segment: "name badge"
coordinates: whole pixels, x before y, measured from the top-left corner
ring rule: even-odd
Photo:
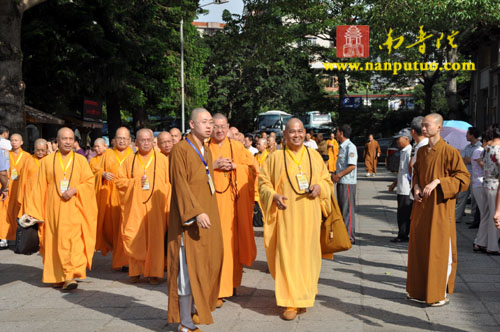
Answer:
[[[208,183],[210,188],[211,194],[212,195],[216,194],[215,193],[215,188],[214,183],[212,179],[210,174],[208,174]]]
[[[305,175],[306,174],[297,174],[297,179],[300,191],[301,190],[305,190],[309,188],[309,184],[307,179]]]
[[[11,180],[17,180],[18,176],[17,170],[16,169],[12,169],[11,172]]]
[[[142,187],[142,190],[150,190],[150,184],[148,179],[147,177]]]
[[[61,194],[68,190],[69,188],[69,180],[63,179],[65,180],[61,180],[60,184],[60,188]]]

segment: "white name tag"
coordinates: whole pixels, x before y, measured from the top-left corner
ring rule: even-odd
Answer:
[[[300,191],[301,190],[305,190],[309,188],[309,184],[307,179],[305,175],[306,174],[297,174],[297,179]]]
[[[146,179],[142,187],[142,190],[150,190],[150,184],[148,179],[146,177]]]
[[[211,194],[212,195],[216,194],[215,193],[215,187],[212,179],[209,173],[208,176],[208,183],[210,188]]]
[[[12,169],[11,172],[11,180],[17,180],[18,176],[17,170],[16,169]]]
[[[60,184],[60,188],[61,194],[65,192],[69,189],[69,181],[64,179],[65,180],[61,180]]]

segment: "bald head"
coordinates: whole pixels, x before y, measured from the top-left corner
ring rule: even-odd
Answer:
[[[22,135],[15,133],[10,136],[10,140],[12,148],[12,149],[16,154],[21,147],[23,143]]]
[[[157,137],[157,142],[158,146],[163,154],[167,156],[168,156],[173,147],[173,141],[172,136],[169,132],[165,131],[162,131]]]
[[[291,118],[286,124],[284,135],[285,140],[287,145],[290,149],[294,151],[298,151],[303,145],[305,137],[305,129],[302,121],[296,118]]]
[[[260,154],[261,153],[265,150],[266,150],[268,146],[266,138],[260,138],[257,140],[256,147]]]
[[[112,144],[118,151],[123,151],[129,147],[131,140],[130,132],[128,128],[124,127],[119,127],[116,131],[114,139],[114,145]]]
[[[431,139],[434,143],[438,141],[440,137],[440,133],[443,123],[443,119],[441,115],[436,113],[432,113],[426,116],[425,116],[422,122],[422,134],[427,137]]]
[[[138,130],[136,134],[136,138],[135,142],[139,152],[142,155],[146,155],[153,149],[153,145],[154,135],[152,130],[147,128],[143,128],[139,130]]]
[[[70,128],[64,127],[60,129],[59,130],[57,134],[57,141],[59,150],[61,154],[65,155],[72,151],[74,142],[75,140],[74,133]]]
[[[168,132],[171,134],[173,142],[174,145],[181,141],[182,135],[181,131],[177,128],[173,128]],[[193,113],[191,113],[192,118],[193,117]],[[197,120],[193,120],[191,121],[195,121]],[[200,114],[199,112],[198,114]]]
[[[48,153],[48,147],[46,139],[40,138],[34,141],[34,154],[36,158],[40,159],[47,155]]]
[[[208,110],[204,108],[200,107],[198,108],[196,108],[191,111],[190,121],[198,121],[199,116],[203,113],[208,112]]]
[[[106,150],[107,146],[106,141],[102,138],[97,138],[94,142],[94,150],[98,156],[102,155]]]
[[[301,120],[297,118],[292,118],[286,122],[285,130],[287,130],[298,125],[303,128],[304,128],[304,126]]]
[[[440,114],[436,113],[432,113],[428,115],[425,117],[430,117],[437,125],[442,126],[444,121],[443,117]]]

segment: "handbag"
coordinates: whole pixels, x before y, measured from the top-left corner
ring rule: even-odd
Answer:
[[[32,226],[24,227],[17,218],[18,225],[16,235],[15,248],[14,253],[21,254],[30,255],[39,251],[38,223],[34,223]]]
[[[322,255],[349,250],[352,246],[350,239],[337,203],[335,197],[332,197],[332,203],[333,207],[332,211],[326,220],[323,220],[321,227],[320,239]]]

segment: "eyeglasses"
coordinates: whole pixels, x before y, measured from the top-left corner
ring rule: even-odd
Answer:
[[[221,129],[223,130],[228,128],[227,127],[226,125],[222,125],[220,126],[214,126],[215,131],[216,130]]]
[[[154,141],[151,139],[138,139],[138,142],[142,143],[146,143]]]
[[[120,141],[125,141],[129,139],[125,137],[124,137],[115,137],[115,140]]]

